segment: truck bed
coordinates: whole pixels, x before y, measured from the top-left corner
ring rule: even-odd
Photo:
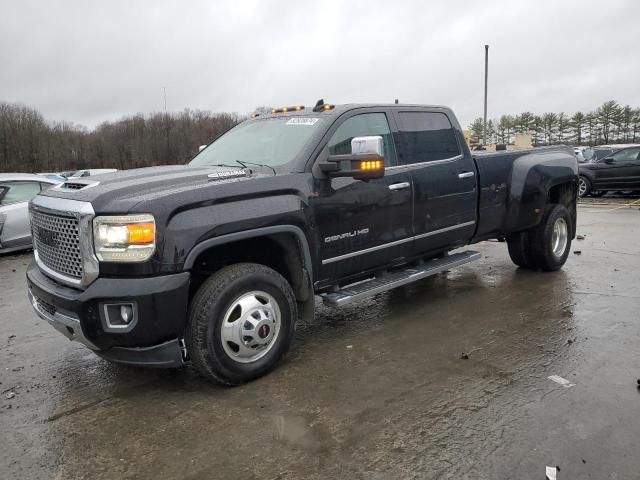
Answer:
[[[478,176],[478,226],[474,241],[500,236],[529,228],[539,222],[539,214],[535,210],[546,203],[547,190],[557,184],[563,183],[575,178],[577,167],[577,161],[571,149],[565,146],[553,146],[510,151],[483,153],[473,153]]]

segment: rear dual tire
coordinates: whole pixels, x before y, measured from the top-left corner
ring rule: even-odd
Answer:
[[[531,230],[511,235],[507,237],[509,255],[514,263],[522,268],[535,270],[552,271],[559,270],[565,263],[569,254],[573,229],[571,217],[565,206],[556,204],[546,206],[541,223]]]

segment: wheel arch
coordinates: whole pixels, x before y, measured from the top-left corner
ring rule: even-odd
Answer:
[[[592,170],[584,169],[580,169],[578,173],[578,175],[586,178],[591,182],[592,186],[595,180],[595,175],[593,171]]]
[[[199,287],[199,279],[207,276],[229,264],[244,262],[258,263],[272,268],[282,275],[291,285],[298,302],[307,305],[302,310],[306,316],[309,312],[309,303],[314,304],[313,286],[313,268],[312,259],[307,239],[301,228],[293,225],[279,225],[252,229],[219,236],[201,242],[195,245],[185,259],[184,269],[191,271],[194,278],[194,288]]]
[[[515,159],[509,179],[510,187],[506,202],[506,214],[503,228],[504,232],[518,232],[537,226],[541,219],[540,213],[549,200],[550,193],[559,185],[572,185],[577,193],[578,175],[578,168],[575,156],[571,150],[565,147],[548,147],[529,152]]]

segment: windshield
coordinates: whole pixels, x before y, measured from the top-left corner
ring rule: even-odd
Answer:
[[[243,162],[266,165],[272,167],[283,165],[294,159],[296,155],[300,153],[312,136],[320,127],[324,120],[316,117],[297,117],[283,117],[246,121],[234,128],[212,143],[195,157],[189,164],[193,166],[228,165],[235,165],[239,162]]]
[[[611,149],[594,149],[593,154],[591,161],[595,162],[611,154],[614,151]]]

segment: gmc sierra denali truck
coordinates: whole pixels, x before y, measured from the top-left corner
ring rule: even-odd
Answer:
[[[446,107],[411,105],[332,105],[319,101],[312,109],[299,106],[274,109],[271,114],[254,115],[213,142],[186,165],[145,168],[92,177],[73,179],[40,194],[29,204],[35,257],[27,272],[28,294],[36,313],[69,338],[80,342],[107,360],[141,366],[174,367],[188,363],[208,377],[229,385],[244,383],[270,371],[289,349],[297,320],[313,317],[316,296],[336,307],[475,260],[480,254],[459,248],[488,239],[506,239],[510,257],[520,268],[555,271],[565,264],[576,229],[577,161],[571,149],[560,147],[471,155],[454,114]]]

